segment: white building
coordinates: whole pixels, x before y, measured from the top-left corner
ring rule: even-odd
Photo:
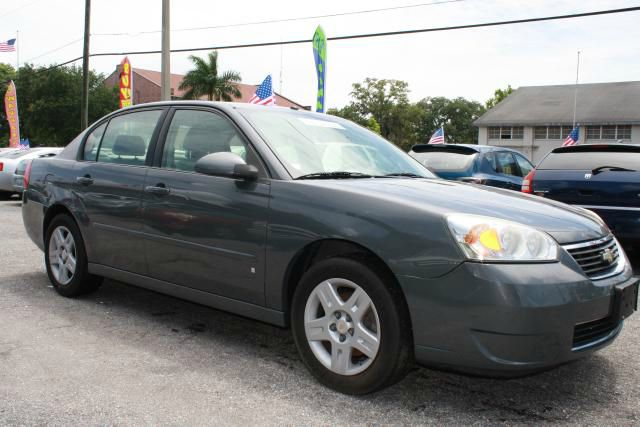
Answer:
[[[574,110],[574,101],[575,85],[521,87],[473,123],[480,129],[478,143],[482,145],[503,146],[519,150],[536,164],[540,160],[552,149],[559,147],[572,129]],[[617,142],[640,144],[640,81],[588,84],[580,84],[577,88],[576,122],[579,127],[579,143]]]

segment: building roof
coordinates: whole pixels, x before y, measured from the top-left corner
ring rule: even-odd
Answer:
[[[162,72],[137,68],[132,68],[133,72],[158,86],[161,86],[161,73]],[[236,83],[241,93],[241,97],[235,100],[238,102],[248,102],[255,93],[258,85],[253,85],[241,83]],[[184,75],[172,73],[170,79],[172,92],[172,96],[182,98],[185,92],[185,91],[178,89],[184,77]],[[305,107],[279,94],[274,92],[276,96],[276,105],[287,107],[292,107],[303,108]],[[135,76],[134,78],[134,85],[135,83]]]
[[[552,86],[538,86],[522,87],[516,90],[504,100],[484,114],[474,122],[474,126],[525,125],[557,125],[573,123],[575,85],[556,85]],[[588,84],[578,84],[577,91],[576,122],[582,125],[597,124],[640,124],[640,81],[602,83]]]

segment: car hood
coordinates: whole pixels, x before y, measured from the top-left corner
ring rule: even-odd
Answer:
[[[547,232],[561,244],[596,239],[609,234],[609,229],[594,220],[582,209],[540,197],[492,187],[448,181],[442,179],[396,178],[376,178],[374,179],[353,179],[300,181],[312,186],[330,188],[336,191],[353,193],[362,196],[379,199],[382,204],[391,203],[443,216],[452,213],[464,213],[488,216],[518,222]]]

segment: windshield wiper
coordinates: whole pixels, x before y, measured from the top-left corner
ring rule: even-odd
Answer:
[[[397,173],[393,173],[382,175],[385,177],[401,177],[420,178],[425,178],[425,177],[420,175],[408,172],[401,172]]]
[[[370,178],[373,176],[366,174],[357,172],[337,171],[332,172],[323,172],[313,173],[302,175],[294,179],[296,180],[307,179],[337,179],[360,178]]]
[[[638,172],[635,170],[622,167],[612,166],[601,166],[592,170],[592,174],[595,175],[605,171],[626,172]]]

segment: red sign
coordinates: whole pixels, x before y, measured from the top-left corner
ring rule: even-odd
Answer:
[[[20,143],[19,121],[18,114],[18,109],[16,88],[14,83],[12,80],[8,86],[4,99],[5,105],[5,111],[10,130],[10,140],[9,147],[19,147]]]
[[[121,63],[121,69],[119,81],[119,90],[120,108],[128,107],[132,105],[132,71],[130,63],[126,56]]]

